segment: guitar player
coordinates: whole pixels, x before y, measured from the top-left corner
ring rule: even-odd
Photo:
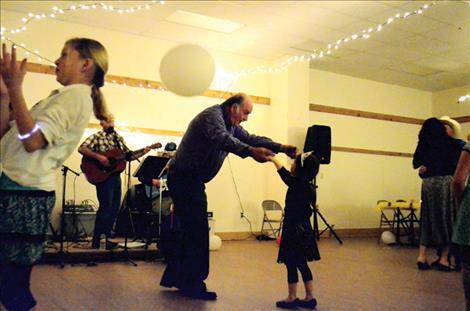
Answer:
[[[112,174],[104,181],[96,184],[96,188],[99,205],[96,217],[92,243],[92,248],[99,249],[102,235],[105,235],[107,250],[115,248],[118,244],[109,240],[112,228],[116,220],[119,211],[121,200],[121,182],[120,171]],[[110,166],[110,162],[108,158],[101,153],[114,149],[119,149],[125,153],[130,153],[129,149],[125,144],[123,137],[114,130],[114,117],[110,116],[105,120],[101,120],[100,123],[102,130],[88,137],[80,146],[78,150],[83,156],[95,159],[100,162],[102,166],[106,167]],[[151,149],[145,148],[144,155]]]

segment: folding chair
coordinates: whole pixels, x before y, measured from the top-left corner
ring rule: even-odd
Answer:
[[[283,210],[280,204],[273,200],[264,200],[262,203],[263,213],[264,213],[263,217],[263,221],[261,231],[261,236],[268,232],[267,236],[273,235],[275,239],[280,234],[282,227],[282,223],[284,216]],[[266,223],[267,225],[265,229]],[[275,224],[275,226],[272,225]]]
[[[379,231],[377,243],[380,244],[381,239],[381,235],[383,231],[384,228],[386,228],[393,232],[395,227],[396,221],[396,212],[395,208],[391,206],[391,202],[390,202],[386,200],[380,200],[378,201],[377,202],[377,207],[380,211],[381,215],[380,216]],[[393,215],[387,215],[387,211],[391,211]]]

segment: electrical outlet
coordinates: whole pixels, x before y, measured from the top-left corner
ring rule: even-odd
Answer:
[[[244,212],[241,212],[240,214],[240,218],[243,218],[244,216]]]

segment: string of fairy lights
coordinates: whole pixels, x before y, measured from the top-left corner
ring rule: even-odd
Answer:
[[[291,65],[298,62],[309,62],[322,59],[333,54],[340,48],[357,40],[366,40],[379,33],[385,28],[392,24],[409,18],[415,16],[422,15],[425,11],[439,3],[438,1],[433,1],[420,7],[415,10],[402,13],[396,13],[383,22],[374,27],[370,27],[361,31],[327,44],[322,48],[315,50],[311,53],[291,56],[285,60],[273,66],[260,65],[253,68],[243,69],[237,72],[230,72],[222,70],[217,71],[214,81],[215,86],[224,87],[232,86],[239,78],[258,74],[277,73],[286,69]],[[24,49],[26,57],[34,54],[39,62],[45,61],[55,65],[53,61],[41,55],[38,50],[27,46],[23,43],[19,43],[11,37],[17,34],[24,32],[32,28],[30,24],[34,21],[49,19],[53,19],[60,15],[80,10],[87,11],[99,9],[121,15],[129,14],[133,14],[143,10],[148,10],[157,5],[164,5],[166,1],[158,1],[154,0],[145,2],[137,6],[125,8],[112,6],[108,3],[98,2],[91,4],[72,5],[65,8],[59,8],[54,6],[50,12],[44,13],[28,13],[25,17],[21,18],[21,26],[9,29],[2,26],[0,30],[1,39],[10,43],[16,48]],[[165,90],[163,88],[150,85],[139,85],[139,88],[157,91]],[[113,84],[119,84],[124,86],[133,87],[125,84],[112,81]]]
[[[102,2],[98,2],[90,4],[81,4],[79,5],[73,4],[66,8],[59,8],[55,5],[50,12],[42,13],[34,13],[30,12],[25,16],[21,18],[21,25],[15,28],[9,29],[2,27],[1,32],[2,36],[8,33],[12,35],[23,32],[27,31],[28,29],[27,25],[32,21],[36,20],[53,19],[60,15],[79,10],[92,10],[101,9],[105,11],[112,12],[119,14],[129,14],[138,12],[142,10],[149,10],[154,6],[158,4],[162,5],[165,4],[165,1],[158,1],[155,0],[151,1],[147,1],[146,3],[132,7],[125,8],[115,7],[113,5]]]

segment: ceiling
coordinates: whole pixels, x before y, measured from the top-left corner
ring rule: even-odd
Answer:
[[[316,49],[325,47],[330,43],[370,27],[375,27],[396,14],[417,9],[431,1],[167,1],[162,5],[153,5],[151,9],[125,15],[126,24],[122,22],[122,16],[101,10],[89,11],[77,11],[57,16],[60,20],[176,42],[191,42],[212,49],[269,60],[275,60],[287,55],[299,55],[312,52]],[[422,14],[397,21],[387,26],[380,33],[373,33],[369,40],[355,40],[343,45],[331,55],[310,62],[312,68],[430,91],[435,91],[470,84],[470,1],[439,1],[437,5],[431,7]],[[231,33],[203,29],[164,20],[177,10],[182,10],[243,24],[241,28]],[[53,6],[68,7],[71,3],[89,4],[93,1],[15,1],[0,1],[1,9],[19,12],[49,12]],[[112,1],[115,7],[129,7],[150,2],[146,1]]]

